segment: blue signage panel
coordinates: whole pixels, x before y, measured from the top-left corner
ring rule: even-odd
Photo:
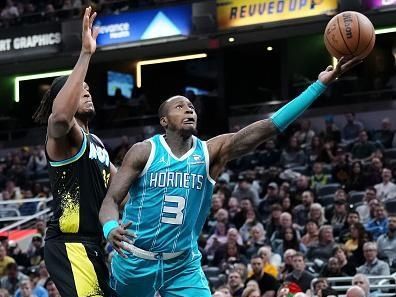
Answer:
[[[189,35],[192,27],[192,7],[190,3],[185,5],[175,6],[159,8],[134,12],[128,12],[115,15],[107,15],[97,17],[94,25],[100,27],[100,31],[97,40],[97,46],[103,46],[145,40],[149,39],[181,35],[185,36]]]

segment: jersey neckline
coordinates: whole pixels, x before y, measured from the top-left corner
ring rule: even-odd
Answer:
[[[171,156],[173,158],[178,161],[182,161],[189,157],[192,154],[196,147],[196,138],[195,136],[191,136],[193,137],[193,144],[189,151],[188,151],[183,155],[179,158],[174,155],[171,149],[168,145],[164,137],[164,135],[159,135],[159,138],[161,143],[166,150]]]

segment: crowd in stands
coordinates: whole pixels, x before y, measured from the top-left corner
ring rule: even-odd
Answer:
[[[45,22],[51,21],[52,22],[68,19],[75,17],[81,17],[82,9],[90,5],[97,11],[102,14],[125,11],[136,8],[139,8],[154,5],[158,5],[166,3],[176,2],[176,0],[40,0],[36,1],[26,0],[6,0],[0,2],[0,26],[5,27],[26,24]]]
[[[203,267],[215,296],[250,297],[287,297],[282,292],[307,292],[322,297],[339,294],[331,288],[331,277],[351,277],[345,284],[359,286],[366,297],[378,296],[378,289],[370,290],[373,284],[366,276],[388,276],[396,271],[396,184],[392,183],[396,167],[396,150],[394,146],[394,134],[389,119],[384,119],[378,129],[369,131],[356,119],[354,113],[345,114],[345,126],[338,129],[331,116],[325,117],[325,131],[317,131],[311,127],[309,120],[302,120],[282,134],[267,141],[253,153],[232,162],[218,179],[212,200],[212,207],[199,241]],[[59,296],[45,269],[42,252],[45,223],[38,219],[37,226],[40,233],[33,237],[28,251],[21,251],[17,243],[4,239],[0,248],[0,288],[7,290],[10,296]],[[0,178],[1,200],[20,199],[28,197],[48,197],[50,193],[47,184],[40,183],[47,167],[43,147],[21,148],[4,157],[0,163]],[[131,144],[124,136],[119,145],[109,150],[113,162],[119,165]],[[106,251],[112,256],[111,247],[107,246]],[[28,295],[22,293],[25,289],[32,292]],[[8,294],[0,290],[0,297]]]

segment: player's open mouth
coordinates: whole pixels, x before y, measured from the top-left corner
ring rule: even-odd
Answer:
[[[183,124],[193,124],[191,125],[195,124],[195,122],[194,118],[188,118],[183,120]]]

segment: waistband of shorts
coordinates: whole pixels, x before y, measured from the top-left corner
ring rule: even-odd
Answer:
[[[124,246],[130,253],[139,258],[145,259],[148,260],[161,260],[159,259],[165,260],[169,260],[177,257],[183,254],[184,252],[185,251],[181,251],[172,253],[168,253],[152,252],[141,249],[132,244],[126,243],[128,242],[123,242]]]
[[[87,243],[96,244],[100,245],[103,241],[101,237],[89,235],[73,234],[69,234],[63,233],[65,234],[59,234],[50,236],[46,236],[45,241],[52,241],[73,242],[82,242]]]

